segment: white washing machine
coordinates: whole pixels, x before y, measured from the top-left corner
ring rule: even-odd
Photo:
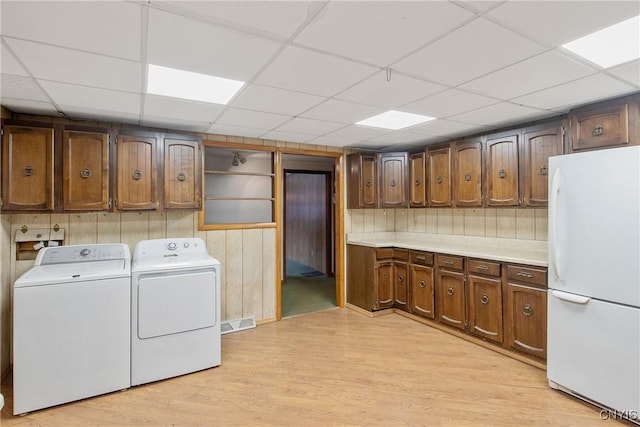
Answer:
[[[204,240],[197,238],[172,238],[140,241],[135,248],[132,262],[131,385],[138,385],[218,366],[221,362],[220,301],[220,263],[209,255]]]
[[[14,415],[131,387],[130,386],[130,252],[125,244],[95,244],[43,248],[37,255],[34,266],[14,283],[13,386]]]

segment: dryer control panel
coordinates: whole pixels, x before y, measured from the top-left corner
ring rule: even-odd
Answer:
[[[144,262],[145,259],[178,257],[182,256],[197,257],[208,256],[208,254],[205,242],[199,238],[169,238],[167,239],[157,239],[140,241],[136,246],[134,253],[134,259]]]

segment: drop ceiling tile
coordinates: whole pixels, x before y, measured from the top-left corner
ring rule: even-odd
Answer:
[[[294,116],[299,114],[322,102],[326,98],[312,95],[281,89],[252,84],[244,90],[232,104],[232,107],[290,115]]]
[[[640,2],[634,1],[508,1],[490,11],[489,15],[529,35],[533,38],[550,46],[558,46],[636,15],[640,14]]]
[[[225,107],[221,105],[201,102],[190,101],[173,98],[154,95],[145,95],[143,120],[148,119],[148,116],[171,118],[182,120],[188,120],[196,122],[208,122],[210,126],[216,118],[221,114]]]
[[[2,34],[8,36],[97,53],[138,61],[140,60],[141,9],[141,5],[125,2],[103,1],[3,1],[1,5],[2,9]]]
[[[280,53],[269,67],[258,76],[255,82],[260,84],[312,94],[330,96],[338,93],[362,80],[375,72],[376,68],[335,57],[295,47],[290,45]]]
[[[430,117],[443,118],[500,102],[497,100],[456,89],[450,89],[445,91],[404,106],[400,109],[403,111],[430,116]]]
[[[67,111],[64,107],[74,107],[74,111],[80,111],[85,108],[95,110],[135,114],[139,114],[140,100],[140,95],[126,92],[121,92],[95,88],[41,80],[39,83],[56,104],[63,107],[63,111]]]
[[[251,79],[264,64],[279,48],[278,43],[186,18],[156,10],[149,10],[147,62],[153,64],[243,81]]]
[[[24,68],[18,61],[12,53],[2,44],[0,52],[0,72],[4,74],[10,74],[24,76],[29,76],[28,72]]]
[[[380,71],[362,82],[336,96],[336,98],[354,102],[376,106],[388,109],[393,109],[421,98],[442,91],[448,87],[419,80],[401,75],[392,71],[388,80],[386,71]]]
[[[236,126],[237,127],[244,127],[270,130],[277,127],[291,118],[290,116],[261,112],[231,108],[227,108],[221,116],[216,120],[216,124]]]
[[[172,9],[176,11],[185,10],[205,18],[209,18],[230,24],[239,24],[243,27],[251,28],[270,33],[286,39],[306,20],[308,11],[316,6],[309,1],[181,1],[172,4]]]
[[[35,78],[60,82],[133,92],[141,92],[141,68],[139,63],[92,54],[14,39],[8,39],[8,44],[29,70]]]
[[[351,144],[355,144],[353,140],[347,137],[330,136],[329,135],[325,136],[321,136],[312,140],[307,143],[314,144],[326,146],[337,147],[345,147]]]
[[[301,117],[296,117],[278,127],[276,130],[286,132],[301,133],[315,135],[319,136],[336,130],[345,126],[345,124],[312,119],[308,119]]]
[[[141,122],[141,126],[155,127],[155,128],[175,130],[194,132],[203,132],[211,126],[211,122],[203,121],[188,120],[176,118],[168,118],[165,116],[154,116],[145,114]]]
[[[305,143],[316,137],[313,135],[304,134],[289,132],[284,132],[276,130],[274,131],[270,131],[262,135],[261,134],[261,138],[292,142]]]
[[[102,122],[108,122],[125,123],[135,125],[140,125],[139,114],[110,111],[107,111],[99,109],[87,108],[81,108],[73,106],[62,106],[61,108],[67,118],[74,119],[81,119],[98,120]]]
[[[496,7],[505,1],[488,1],[475,0],[471,1],[462,1],[458,3],[464,5],[464,7],[481,12],[485,12],[491,9]]]
[[[542,52],[545,48],[515,33],[482,18],[478,18],[470,23],[433,43],[394,65],[400,71],[423,77],[429,80],[454,86],[460,84]]]
[[[561,54],[557,52],[550,51],[497,71],[460,86],[462,88],[487,94],[505,100],[541,90],[587,76],[596,72],[591,68]]]
[[[542,109],[554,109],[563,108],[567,106],[577,105],[605,98],[610,98],[617,95],[632,92],[635,88],[603,74],[597,74],[521,97],[516,98],[511,101],[527,106]]]
[[[51,102],[45,102],[2,97],[1,105],[13,112],[42,115],[62,116]]]
[[[331,99],[326,102],[317,106],[310,110],[302,114],[303,117],[346,124],[351,124],[384,112],[385,109],[333,99]]]
[[[324,11],[295,38],[296,43],[367,62],[381,66],[385,66],[398,59],[465,21],[473,16],[471,12],[448,2],[387,1],[363,2],[336,1],[327,3]]]
[[[3,97],[45,102],[50,102],[49,98],[45,94],[33,78],[2,73],[0,83],[0,95]]]
[[[474,124],[441,119],[438,119],[410,128],[412,133],[428,136],[433,136],[442,135],[440,136],[450,135],[453,137],[472,134],[480,131],[485,128],[485,126]]]
[[[383,143],[388,145],[409,144],[417,144],[422,142],[425,140],[425,136],[409,132],[394,131],[396,132],[390,132],[386,134],[377,136],[366,140],[361,142],[365,144],[370,143],[376,143],[374,144]]]
[[[640,89],[640,60],[637,60],[609,69],[609,73],[621,78],[632,84],[636,86],[637,89]]]
[[[353,125],[343,128],[326,135],[326,137],[344,139],[354,142],[365,140],[378,136],[384,135],[390,133],[389,129],[384,129],[369,127],[354,125]]]
[[[222,135],[243,136],[243,137],[256,138],[265,133],[269,131],[269,129],[250,128],[248,127],[227,125],[223,124],[216,123],[207,129],[206,133]]]
[[[504,102],[496,104],[451,117],[452,119],[484,126],[495,127],[516,122],[521,122],[537,118],[543,118],[554,114],[536,109]]]

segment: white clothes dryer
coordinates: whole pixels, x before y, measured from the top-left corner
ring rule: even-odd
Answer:
[[[14,284],[13,335],[13,396],[14,414],[19,414],[130,387],[130,251],[124,244],[92,244],[43,248],[38,254],[33,267],[22,275]]]
[[[217,366],[221,364],[220,297],[220,262],[208,255],[205,242],[198,238],[174,238],[141,241],[136,245],[132,261],[131,384],[137,385],[185,374]]]

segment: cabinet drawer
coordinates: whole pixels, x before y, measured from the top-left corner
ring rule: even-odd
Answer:
[[[411,251],[411,260],[412,264],[424,265],[429,266],[433,265],[433,253],[417,251]]]
[[[394,254],[394,249],[392,248],[376,248],[376,259],[389,259],[393,258]]]
[[[451,270],[462,271],[464,268],[464,258],[455,256],[444,255],[436,254],[437,265],[442,268]]]
[[[574,110],[570,115],[571,125],[571,147],[574,151],[579,150],[599,148],[621,145],[629,143],[629,129],[628,124],[629,108],[629,104],[624,101],[608,102],[595,107],[590,106],[586,108]]]
[[[402,249],[394,248],[393,251],[393,258],[397,260],[399,260],[408,261],[409,257],[409,250],[407,249]]]
[[[499,277],[500,275],[501,267],[500,263],[488,261],[473,259],[468,260],[468,269],[469,273],[475,273],[492,276]]]
[[[547,283],[547,270],[543,268],[536,268],[519,266],[513,265],[509,265],[507,268],[507,276],[510,281],[515,281],[524,282],[530,284],[546,287]]]

